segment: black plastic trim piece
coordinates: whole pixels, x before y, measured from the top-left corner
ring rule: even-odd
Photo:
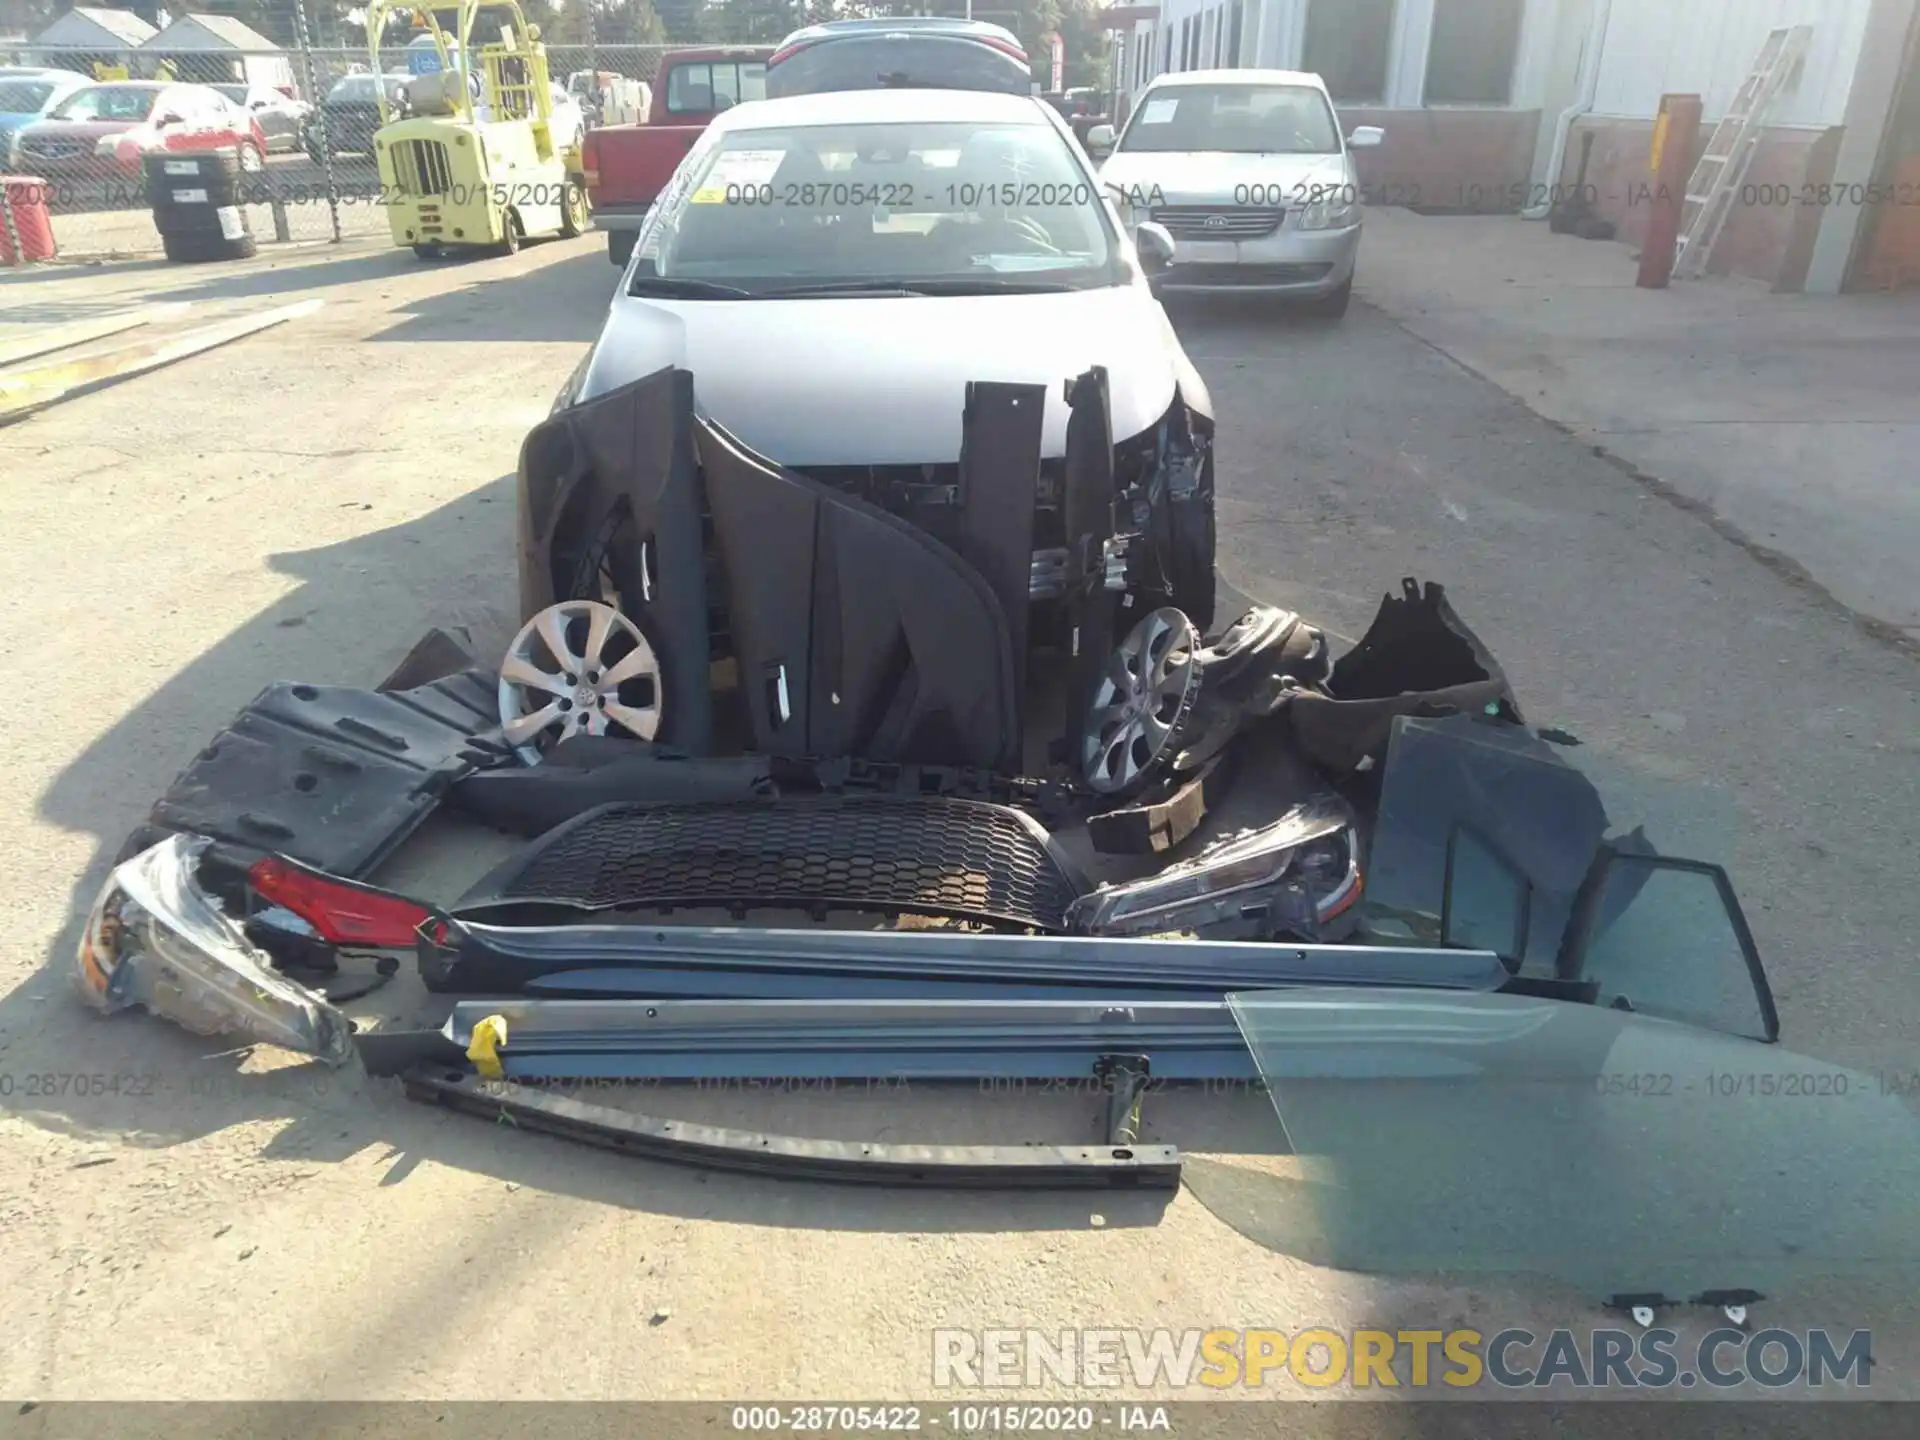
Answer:
[[[1168,1145],[1048,1146],[965,1146],[907,1145],[811,1139],[734,1130],[648,1116],[584,1102],[511,1081],[489,1081],[460,1071],[420,1066],[401,1077],[407,1098],[625,1154],[712,1170],[806,1180],[928,1188],[1009,1189],[1176,1189],[1182,1169],[1177,1148]]]

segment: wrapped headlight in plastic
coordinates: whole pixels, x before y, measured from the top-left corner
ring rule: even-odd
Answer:
[[[1361,891],[1357,844],[1350,811],[1334,797],[1325,797],[1298,805],[1274,823],[1219,842],[1189,860],[1140,880],[1100,888],[1076,901],[1068,917],[1071,928],[1082,933],[1113,935],[1192,933],[1215,939],[1293,937],[1303,940],[1324,939],[1328,925],[1352,909]]]
[[[204,837],[175,834],[115,868],[96,901],[78,946],[74,982],[84,1001],[107,1014],[137,1005],[203,1035],[233,1034],[344,1064],[353,1054],[351,1020],[319,996],[274,971],[268,957],[247,940],[239,927],[197,883],[198,861],[210,842]]]

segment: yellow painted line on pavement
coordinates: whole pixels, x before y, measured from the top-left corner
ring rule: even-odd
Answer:
[[[175,318],[188,308],[188,302],[176,302],[168,304],[155,305],[33,332],[19,339],[0,342],[0,367],[120,333],[137,327]]]
[[[148,340],[78,359],[0,374],[0,423],[5,423],[57,401],[81,387],[131,377],[313,312],[322,307],[324,300],[312,299],[263,312],[253,313],[158,340]]]

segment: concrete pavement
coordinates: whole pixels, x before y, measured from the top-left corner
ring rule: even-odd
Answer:
[[[27,1398],[931,1398],[935,1327],[1526,1326],[1613,1324],[1589,1294],[1497,1273],[1415,1277],[1336,1270],[1302,1240],[1301,1220],[1342,1205],[1337,1187],[1307,1187],[1262,1096],[1151,1105],[1148,1132],[1192,1154],[1187,1187],[1163,1210],[1130,1197],[931,1196],[781,1184],[657,1167],[410,1106],[385,1085],[202,1039],[143,1016],[99,1020],[68,997],[63,972],[108,856],[191,754],[259,687],[278,678],[370,684],[431,624],[469,626],[483,653],[499,653],[512,612],[512,467],[519,442],[598,329],[615,276],[590,238],[467,265],[422,265],[394,250],[203,268],[134,267],[0,288],[3,318],[50,325],[177,286],[208,311],[325,295],[310,319],[59,406],[0,434],[0,570],[29,578],[0,603],[0,678],[19,702],[0,714],[0,991],[0,1268],[11,1304],[0,1395]],[[1564,725],[1624,766],[1738,810],[1734,870],[1775,983],[1789,1047],[1871,1069],[1920,1069],[1920,895],[1910,881],[1920,777],[1920,704],[1912,663],[1380,315],[1359,304],[1339,326],[1220,306],[1175,315],[1219,408],[1222,565],[1240,585],[1355,636],[1402,574],[1438,578],[1508,669],[1532,718]],[[1093,1110],[1072,1094],[987,1103],[758,1094],[647,1098],[688,1118],[853,1138],[1079,1138]],[[1896,1281],[1770,1290],[1765,1324],[1873,1328],[1876,1396],[1920,1395],[1912,1289]],[[1534,1433],[1537,1409],[1501,1432],[1408,1407],[1371,1407],[1335,1430],[1322,1411],[1262,1406],[1249,1425],[1273,1435]],[[1651,1409],[1563,1407],[1560,1434],[1674,1435]],[[1771,1408],[1765,1434],[1837,1434],[1826,1406]],[[1325,1396],[1273,1371],[1259,1396]],[[1705,1309],[1675,1316],[1689,1343],[1717,1320]],[[1025,1393],[1094,1398],[1053,1382]]]
[[[1584,241],[1511,217],[1422,217],[1402,209],[1369,210],[1356,291],[1411,331],[1612,457],[1623,468],[1703,510],[1723,532],[1787,575],[1825,592],[1882,631],[1920,642],[1920,292],[1822,297],[1771,294],[1757,282],[1732,278],[1677,283],[1664,292],[1636,289],[1633,253],[1625,244]]]

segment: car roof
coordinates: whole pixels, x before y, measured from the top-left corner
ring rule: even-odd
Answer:
[[[1151,82],[1151,88],[1157,89],[1204,85],[1212,86],[1229,85],[1262,86],[1283,85],[1303,86],[1324,92],[1326,87],[1317,73],[1276,69],[1217,69],[1183,72],[1161,76]]]
[[[1014,33],[1004,27],[984,21],[932,16],[903,16],[836,20],[802,28],[792,33],[781,44],[781,49],[801,40],[817,40],[847,36],[914,32],[984,37],[1021,45]]]
[[[957,122],[1047,125],[1044,108],[1038,97],[991,92],[913,88],[883,89],[827,92],[748,102],[724,110],[712,123],[714,129],[728,131],[866,123]]]

